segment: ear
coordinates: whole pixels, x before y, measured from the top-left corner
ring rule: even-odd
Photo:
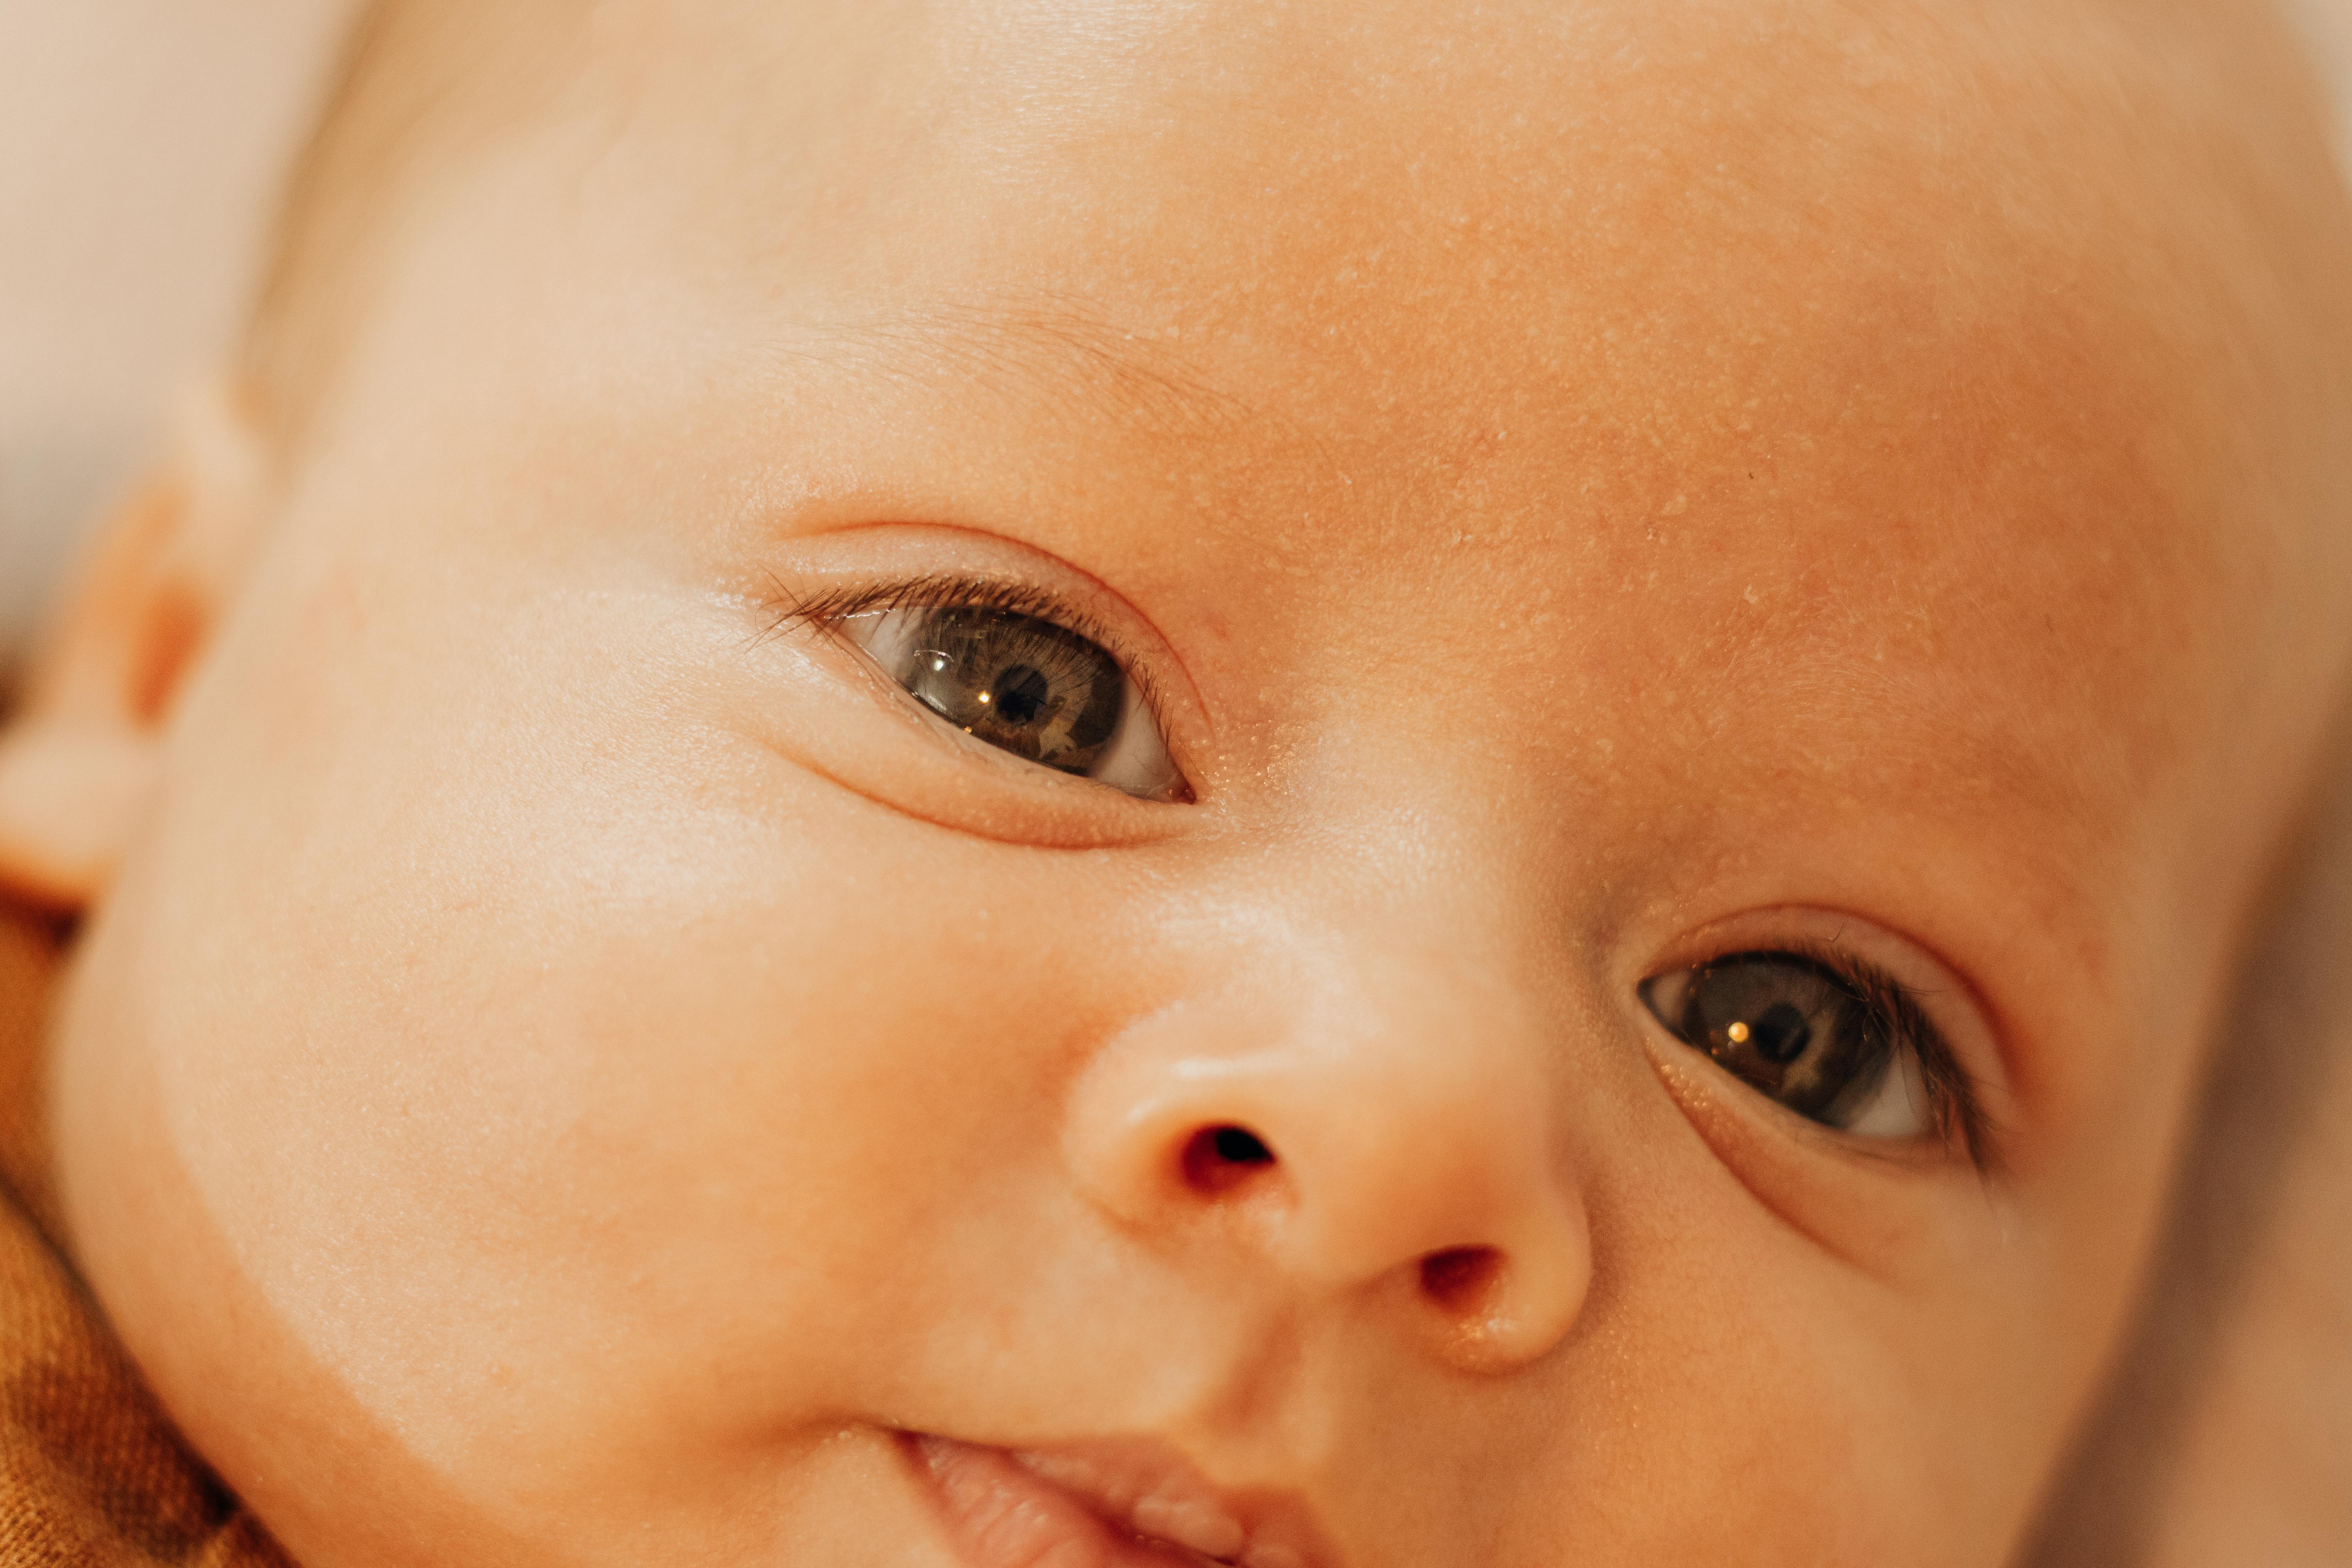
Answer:
[[[177,420],[169,458],[103,525],[35,665],[15,725],[0,736],[0,890],[61,911],[79,911],[101,893],[153,790],[163,728],[184,676],[206,639],[257,529],[263,469],[259,423],[244,399],[217,387],[190,399]]]

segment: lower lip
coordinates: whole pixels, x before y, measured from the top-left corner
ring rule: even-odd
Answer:
[[[904,1438],[907,1454],[919,1476],[928,1481],[953,1542],[971,1568],[1199,1568],[1213,1561],[1167,1544],[1141,1541],[1113,1527],[1070,1495],[1028,1471],[1003,1451],[926,1436]]]

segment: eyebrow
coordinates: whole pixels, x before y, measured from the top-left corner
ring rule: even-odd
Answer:
[[[811,345],[778,344],[778,351],[837,365],[855,365],[892,379],[934,384],[945,377],[976,392],[995,393],[1021,387],[1057,399],[1073,397],[1108,418],[1171,441],[1218,440],[1264,422],[1264,412],[1223,389],[1171,346],[1175,332],[1123,329],[1080,301],[1048,297],[1027,302],[944,303],[871,317],[807,323]]]

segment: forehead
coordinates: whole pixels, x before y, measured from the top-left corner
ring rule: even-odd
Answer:
[[[1425,689],[1433,679],[1514,689],[1538,729],[1643,733],[1670,769],[1729,768],[1789,799],[1931,792],[1960,822],[2026,813],[2088,849],[2116,850],[2183,754],[2215,752],[2224,700],[2271,657],[2262,604],[2285,560],[2284,458],[2262,412],[2273,378],[2245,352],[2271,325],[2228,279],[2263,268],[2232,191],[2182,181],[2228,93],[2182,62],[2213,40],[2080,7],[1653,4],[1454,8],[1228,4],[599,8],[586,53],[593,121],[567,193],[566,260],[590,293],[625,274],[681,277],[803,452],[853,453],[803,489],[855,489],[895,463],[885,511],[1012,532],[1108,576],[1153,612],[1205,578],[1218,589],[1199,615],[1244,666],[1280,650]],[[1796,736],[1759,773],[1754,742]]]
[[[2047,657],[2080,675],[2088,641],[2114,666],[2103,697],[2149,690],[2148,651],[2191,649],[2266,550],[2260,494],[2234,497],[2227,517],[2200,485],[2239,433],[2216,383],[2227,302],[2167,231],[2213,215],[2161,190],[2174,153],[2209,130],[2193,113],[2119,115],[2097,98],[2119,74],[2177,71],[2092,14],[1896,6],[1635,5],[1454,8],[1213,5],[966,6],[812,42],[800,23],[751,39],[739,15],[645,51],[629,95],[698,175],[692,228],[730,239],[731,280],[772,291],[780,342],[827,341],[854,364],[1028,395],[1034,458],[1085,427],[1171,486],[1192,526],[1231,531],[1291,566],[1381,549],[1428,555],[1467,592],[1485,561],[1515,594],[1608,595],[1659,577],[1715,597],[1786,589],[1769,632],[1775,645],[1836,642],[1872,664],[1904,647],[1948,662]]]

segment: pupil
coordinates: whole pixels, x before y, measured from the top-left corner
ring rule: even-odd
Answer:
[[[1225,1125],[1215,1130],[1212,1138],[1217,1157],[1230,1163],[1249,1164],[1271,1163],[1274,1156],[1264,1142],[1247,1130]]]
[[[1801,1010],[1784,1000],[1769,1006],[1750,1026],[1750,1045],[1758,1054],[1777,1066],[1786,1066],[1801,1055],[1811,1039],[1812,1029]]]
[[[1641,997],[1665,1027],[1768,1097],[1814,1121],[1843,1128],[1863,1110],[1906,1046],[1899,1026],[1853,979],[1805,955],[1769,951],[1738,952],[1644,984]]]
[[[1018,665],[1006,668],[991,687],[989,702],[1002,721],[1019,727],[1034,722],[1051,690],[1045,675],[1029,666]]]
[[[1036,616],[982,607],[949,607],[925,612],[918,634],[921,639],[898,678],[909,694],[951,726],[1027,760],[1082,776],[1095,768],[1118,733],[1125,705],[1125,675],[1115,659],[1089,639]]]

